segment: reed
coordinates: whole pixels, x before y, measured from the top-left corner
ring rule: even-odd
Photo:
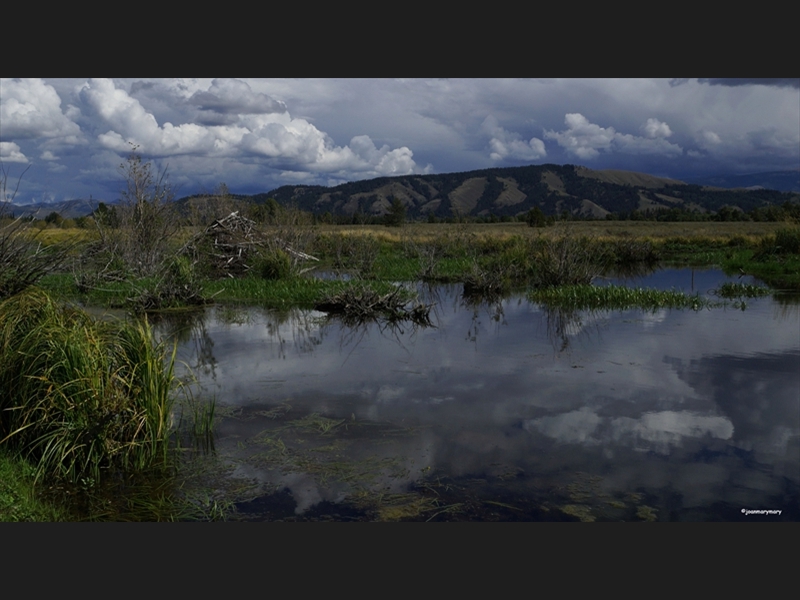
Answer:
[[[147,320],[117,323],[98,322],[82,311],[62,306],[41,290],[32,289],[0,302],[0,391],[0,443],[7,444],[37,467],[37,479],[43,476],[60,478],[74,483],[83,480],[98,480],[109,472],[142,470],[166,458],[171,427],[172,394],[176,381],[173,374],[176,347],[169,355],[164,344],[156,344]]]

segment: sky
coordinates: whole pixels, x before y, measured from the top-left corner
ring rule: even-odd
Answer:
[[[794,169],[800,169],[800,79],[134,79],[0,79],[0,159],[7,178],[6,198],[20,204],[81,199],[117,200],[125,182],[119,168],[134,147],[159,173],[165,170],[177,197],[211,191],[224,182],[232,193],[255,194],[289,184],[329,185],[384,176],[430,174],[549,163],[582,165],[594,169],[621,169],[680,179]]]

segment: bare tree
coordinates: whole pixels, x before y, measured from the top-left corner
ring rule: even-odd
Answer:
[[[246,206],[244,202],[235,199],[231,194],[226,184],[222,182],[212,191],[190,199],[188,202],[189,208],[188,212],[190,224],[195,227],[206,227],[213,223],[215,219],[220,219],[229,215],[234,212],[243,210]]]
[[[102,253],[105,259],[120,260],[127,271],[139,276],[153,275],[158,271],[167,255],[170,243],[180,229],[180,220],[173,204],[174,193],[169,183],[167,170],[155,172],[151,163],[143,161],[137,152],[138,146],[132,144],[132,150],[126,161],[118,167],[126,182],[126,188],[122,191],[119,204],[116,208],[116,226],[112,227],[105,219],[94,219],[101,236]]]

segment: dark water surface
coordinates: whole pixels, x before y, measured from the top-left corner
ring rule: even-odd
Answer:
[[[422,289],[426,301],[435,301],[434,329],[373,323],[353,329],[314,311],[272,312],[256,308],[213,307],[182,327],[178,354],[198,379],[197,398],[217,398],[214,453],[194,459],[200,478],[213,496],[236,506],[235,518],[254,520],[521,520],[800,521],[800,306],[795,299],[748,299],[745,310],[731,306],[709,310],[614,311],[576,314],[549,313],[518,295],[496,303],[470,305],[461,298],[461,285]],[[720,271],[663,270],[628,284],[706,293],[727,279]],[[743,512],[753,510],[782,511],[772,515]]]

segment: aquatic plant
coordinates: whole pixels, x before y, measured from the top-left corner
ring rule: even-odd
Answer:
[[[747,284],[735,282],[726,282],[712,292],[719,297],[728,299],[745,298],[753,298],[766,296],[772,293],[772,290],[766,287],[751,284]]]
[[[535,289],[528,294],[530,299],[548,307],[575,310],[600,309],[620,309],[639,308],[649,310],[655,310],[663,308],[690,308],[694,310],[714,306],[713,302],[699,295],[689,295],[679,291],[613,286],[573,285]]]
[[[173,373],[175,348],[169,356],[164,344],[156,344],[147,320],[117,323],[98,322],[82,311],[62,305],[40,290],[32,289],[0,302],[0,387],[4,392],[0,399],[0,443],[7,444],[37,466],[37,477],[53,476],[75,483],[83,479],[99,480],[104,474],[118,470],[142,470],[166,458],[171,427],[173,393],[176,383]]]

